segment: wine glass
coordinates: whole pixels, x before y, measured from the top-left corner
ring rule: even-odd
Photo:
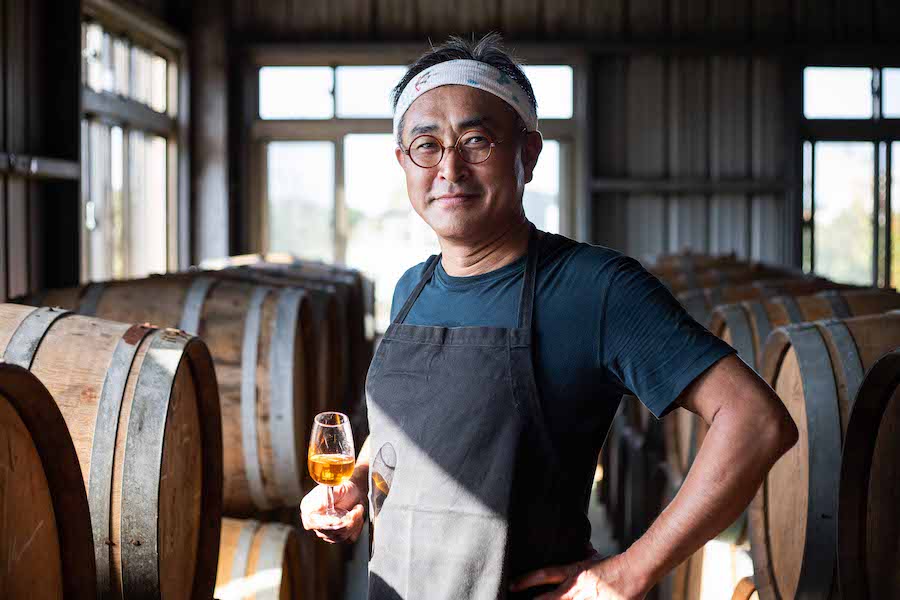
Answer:
[[[322,485],[327,486],[327,504],[325,510],[313,512],[307,515],[307,519],[318,529],[332,529],[340,527],[347,511],[334,506],[333,486],[339,485],[350,478],[355,468],[355,451],[349,419],[345,414],[338,412],[322,412],[315,417],[311,433],[308,454],[308,468],[313,480]]]

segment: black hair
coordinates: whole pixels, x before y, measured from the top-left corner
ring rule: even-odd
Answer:
[[[391,107],[396,110],[396,106],[403,91],[412,79],[427,68],[443,62],[459,59],[475,60],[495,67],[516,82],[525,92],[531,106],[536,112],[537,104],[532,85],[520,66],[521,61],[516,60],[503,46],[501,34],[495,32],[491,32],[476,40],[474,36],[469,40],[460,36],[452,36],[445,42],[422,55],[410,66],[404,76],[391,92]],[[404,124],[401,118],[398,129],[398,140]],[[522,120],[517,114],[518,126],[524,127]]]

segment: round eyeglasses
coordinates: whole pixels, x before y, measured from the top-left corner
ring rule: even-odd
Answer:
[[[490,156],[494,147],[502,141],[493,141],[486,133],[476,130],[471,130],[461,134],[454,146],[444,147],[436,137],[426,134],[418,136],[413,140],[407,149],[401,147],[401,151],[410,157],[413,163],[422,168],[432,168],[440,163],[446,150],[455,149],[462,160],[470,164],[478,164],[486,161]]]

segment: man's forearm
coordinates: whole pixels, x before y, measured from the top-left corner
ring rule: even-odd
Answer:
[[[678,494],[643,536],[626,551],[624,556],[631,572],[645,578],[647,589],[734,521],[748,505],[771,467],[794,442],[789,430],[776,414],[763,419],[736,408],[721,410],[714,419],[697,456]]]

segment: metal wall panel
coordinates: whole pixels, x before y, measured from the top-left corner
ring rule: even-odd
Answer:
[[[666,169],[665,145],[666,125],[665,121],[666,99],[665,60],[655,57],[640,57],[632,60],[628,72],[627,97],[628,112],[627,116],[628,134],[626,150],[628,161],[628,176],[641,178],[659,178],[664,176]],[[628,204],[628,238],[627,253],[637,257],[661,253],[666,247],[666,209],[664,196],[655,194],[642,194],[631,197]]]
[[[867,0],[863,2],[808,0],[742,0],[713,2],[709,0],[487,0],[467,2],[434,2],[430,0],[266,0],[231,0],[234,28],[277,39],[299,34],[314,40],[384,40],[395,39],[418,40],[425,36],[441,37],[451,33],[462,34],[498,30],[509,36],[531,39],[638,40],[695,39],[734,41],[744,40],[771,41],[892,41],[900,31],[900,4],[894,0]],[[161,0],[138,0],[139,4],[163,18],[165,2]]]
[[[752,174],[754,178],[771,180],[786,177],[786,147],[788,143],[784,131],[785,123],[782,72],[781,66],[771,60],[755,59],[752,63]],[[785,195],[754,195],[751,200],[752,204],[751,255],[753,259],[768,262],[783,262],[786,237],[784,211]]]
[[[748,175],[750,113],[748,81],[749,73],[749,59],[741,57],[716,57],[711,60],[710,145],[710,175],[712,179],[742,178]],[[736,252],[740,256],[746,257],[749,253],[748,222],[750,215],[748,199],[744,196],[732,194],[714,194],[711,199],[710,225],[710,250],[714,253]]]
[[[669,155],[670,175],[674,177],[705,179],[709,176],[709,110],[708,103],[709,61],[704,58],[681,58],[672,61],[669,76],[670,80],[669,109],[670,114]],[[676,252],[689,248],[704,252],[708,246],[708,230],[709,226],[708,199],[702,194],[673,195],[669,205],[669,238],[668,251]]]

